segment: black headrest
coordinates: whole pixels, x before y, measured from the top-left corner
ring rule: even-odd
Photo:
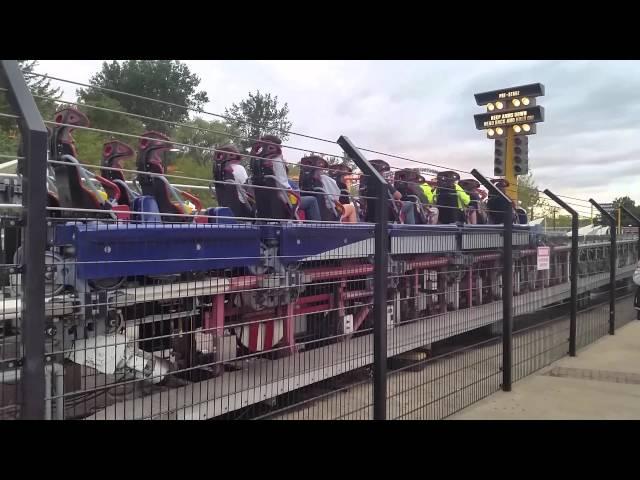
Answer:
[[[269,156],[275,156],[281,154],[281,147],[282,142],[280,138],[274,135],[263,135],[259,140],[255,142],[251,149],[251,155],[265,158]]]
[[[301,165],[308,165],[321,168],[328,168],[329,166],[328,162],[323,158],[316,155],[313,155],[302,158],[300,162]]]
[[[458,183],[463,189],[467,190],[471,190],[476,189],[480,187],[480,183],[477,180],[473,179],[463,179],[458,182]]]
[[[374,159],[369,162],[378,172],[382,173],[390,171],[390,167],[388,163],[382,160],[378,159]]]
[[[242,156],[240,150],[236,145],[232,144],[227,144],[216,149],[214,159],[216,162],[237,161],[242,160]]]
[[[461,178],[460,177],[458,173],[454,171],[442,171],[437,173],[437,178],[439,180],[457,181]]]

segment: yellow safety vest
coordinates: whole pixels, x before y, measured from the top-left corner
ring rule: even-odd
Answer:
[[[456,183],[455,184],[455,191],[456,189],[458,208],[463,209],[469,205],[471,199],[469,195],[465,192],[463,188]],[[437,201],[437,189],[436,191],[436,203]],[[432,196],[433,199],[433,193]]]
[[[457,195],[458,204],[458,208],[461,209],[466,208],[469,204],[471,199],[470,198],[469,194],[466,193],[462,187],[460,187],[456,182],[455,186]]]
[[[434,194],[432,188],[427,184],[424,184],[420,185],[426,198],[427,198],[429,204],[433,204],[434,202]]]

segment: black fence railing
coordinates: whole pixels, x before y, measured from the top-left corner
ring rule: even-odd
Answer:
[[[0,71],[1,79],[7,89],[6,98],[17,118],[17,124],[20,134],[20,150],[24,158],[19,160],[23,167],[21,184],[23,203],[22,215],[16,220],[22,227],[22,235],[21,239],[24,261],[19,265],[12,267],[12,273],[22,277],[21,317],[29,320],[21,323],[20,335],[22,351],[18,352],[18,360],[14,364],[21,368],[15,370],[21,378],[22,390],[22,417],[26,419],[36,419],[45,417],[45,357],[44,353],[45,333],[44,325],[45,295],[44,287],[45,263],[44,253],[46,246],[46,200],[47,132],[35,102],[18,66],[16,61],[2,60]]]
[[[53,120],[42,119],[16,61],[1,61],[2,91],[13,111],[1,114],[4,120],[17,122],[19,149],[0,152],[0,158],[17,160],[15,173],[0,169],[0,230],[3,234],[0,273],[0,418],[67,419],[438,419],[447,417],[498,390],[510,391],[514,383],[624,325],[636,316],[630,297],[635,289],[630,280],[638,260],[639,239],[634,235],[616,234],[614,223],[605,235],[578,235],[578,219],[588,202],[543,192],[573,217],[572,232],[544,232],[520,219],[502,190],[478,171],[430,170],[435,178],[405,166],[412,159],[379,153],[385,160],[370,160],[344,135],[335,142],[311,137],[354,163],[328,163],[328,154],[305,154],[299,162],[289,161],[289,153],[304,149],[283,144],[273,131],[251,140],[251,152],[236,147],[237,133],[229,134],[229,144],[206,147],[176,142],[157,132],[121,132],[90,126],[92,105],[61,105]],[[211,176],[170,173],[165,155],[177,146],[207,156]],[[74,130],[97,136],[104,142],[101,159],[84,158],[87,137],[74,139]],[[170,129],[200,127],[171,122]],[[109,109],[112,115],[137,115]],[[183,167],[192,160],[180,153]]]

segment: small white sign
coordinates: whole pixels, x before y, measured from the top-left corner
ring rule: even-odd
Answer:
[[[353,328],[353,315],[345,315],[343,319],[343,333],[345,334],[349,334],[353,333],[354,329]]]
[[[387,305],[387,327],[389,328],[393,328],[394,326],[395,321],[394,314],[394,309],[392,305]]]
[[[549,270],[550,266],[550,247],[538,247],[537,252],[537,270]]]

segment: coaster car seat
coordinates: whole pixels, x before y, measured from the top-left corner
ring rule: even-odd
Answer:
[[[332,178],[324,174],[323,170],[329,167],[328,162],[320,156],[312,155],[301,159],[300,164],[300,182],[301,196],[314,196],[317,200],[320,211],[322,221],[338,221],[342,215],[344,211],[338,197],[333,199],[330,194],[335,192],[327,192],[323,178],[324,177]],[[316,194],[307,192],[317,192]]]
[[[132,208],[136,198],[140,197],[140,193],[131,188],[126,182],[125,177],[122,171],[123,167],[123,161],[134,156],[135,153],[132,147],[118,140],[112,140],[105,143],[103,147],[101,166],[108,168],[101,169],[102,176],[117,185],[120,194],[118,203],[122,205],[126,205]],[[111,170],[115,168],[119,170]]]
[[[240,164],[242,157],[238,148],[234,145],[229,144],[217,149],[214,156],[213,167],[213,177],[216,182],[214,185],[215,196],[220,207],[228,207],[236,217],[255,217],[255,200],[247,187],[241,187],[234,175],[233,166]]]
[[[448,224],[465,221],[464,220],[462,211],[458,208],[458,196],[455,185],[460,178],[456,172],[452,171],[442,171],[437,174],[436,181],[437,183],[435,195],[436,200],[439,210],[439,221],[443,224]]]
[[[517,218],[517,223],[523,225],[527,225],[528,223],[528,216],[525,209],[521,207],[519,207],[515,209],[515,214]]]
[[[401,193],[403,201],[408,201],[414,204],[415,218],[417,224],[429,224],[429,216],[426,207],[429,203],[420,185],[421,174],[415,170],[407,168],[395,172],[394,177],[394,188]]]
[[[157,202],[159,211],[162,215],[162,221],[175,223],[182,222],[191,223],[196,218],[192,215],[201,209],[201,203],[197,197],[173,187],[164,175],[163,154],[173,147],[169,137],[162,133],[153,131],[148,131],[143,134],[140,140],[137,162],[137,170],[141,172],[149,172],[155,175],[138,174],[137,179],[143,195],[153,197]],[[191,207],[188,202],[192,203],[196,208]]]
[[[377,192],[375,186],[370,185],[370,181],[367,175],[361,175],[359,185],[360,205],[361,213],[366,222],[376,223],[376,215],[375,210],[377,206]],[[389,222],[397,222],[402,221],[400,213],[402,212],[398,207],[389,190],[387,188],[388,194]],[[369,162],[383,177],[387,178],[390,173],[390,167],[388,163],[382,160],[374,159]],[[375,197],[373,198],[365,198],[367,197]]]
[[[279,219],[297,219],[298,204],[292,204],[290,197],[297,197],[296,193],[292,191],[288,183],[286,171],[282,157],[281,140],[273,135],[265,135],[255,142],[250,151],[251,159],[251,182],[256,187],[269,187],[267,188],[254,188],[256,207],[256,216],[260,218]]]
[[[65,108],[55,113],[55,124],[51,131],[49,148],[51,159],[65,164],[54,163],[53,168],[57,198],[60,207],[72,209],[111,210],[119,198],[119,188],[113,183],[101,176],[93,174],[81,166],[77,158],[77,150],[72,133],[75,126],[85,127],[89,126],[89,119],[81,112],[71,108]],[[80,215],[96,216],[95,212],[91,213],[87,212]],[[116,218],[113,213],[109,213],[107,217]]]
[[[500,224],[504,223],[504,211],[507,206],[503,198],[492,193],[489,193],[487,204],[487,210],[488,222],[492,224]],[[499,179],[492,179],[491,181],[500,191],[504,193],[510,184],[506,179],[497,178]],[[515,211],[514,216],[515,218]]]

